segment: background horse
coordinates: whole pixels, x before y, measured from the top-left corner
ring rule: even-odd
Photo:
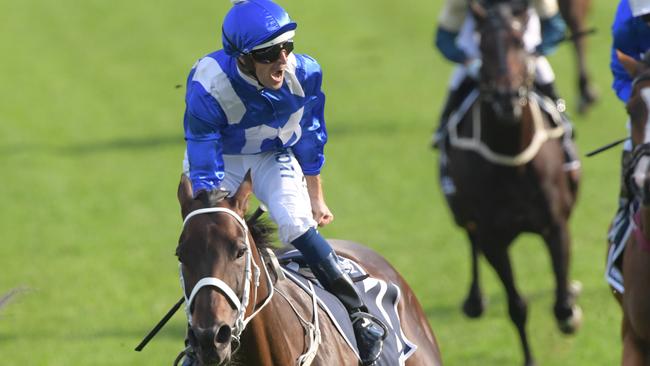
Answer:
[[[484,8],[476,2],[471,3],[481,36],[480,47],[483,59],[479,91],[471,92],[477,97],[458,125],[450,124],[448,148],[442,150],[441,165],[443,188],[457,224],[466,230],[472,249],[472,280],[468,297],[463,305],[463,311],[470,317],[479,317],[485,308],[479,284],[478,255],[482,252],[501,280],[507,293],[510,317],[517,329],[523,349],[526,366],[534,363],[526,333],[527,304],[516,289],[508,249],[512,241],[522,232],[538,233],[543,238],[551,255],[556,285],[554,313],[560,329],[563,333],[573,333],[581,322],[581,309],[573,303],[575,295],[568,280],[570,237],[567,223],[576,198],[577,182],[572,186],[563,167],[564,158],[557,125],[553,126],[547,115],[540,112],[539,104],[544,102],[542,98],[531,92],[534,68],[530,54],[524,49],[523,34],[527,20],[525,5],[519,6],[515,3],[499,2]],[[445,168],[453,184],[445,188]]]
[[[622,328],[623,347],[622,358],[622,366],[650,366],[650,163],[650,133],[648,129],[650,105],[650,51],[644,56],[644,62],[638,62],[630,57],[618,52],[619,60],[634,80],[631,96],[626,106],[632,128],[633,156],[629,165],[625,169],[626,182],[640,204],[638,211],[634,216],[635,226],[627,242],[623,258],[624,291],[622,295],[622,307],[623,311]]]
[[[571,32],[570,40],[573,42],[575,53],[578,76],[578,87],[579,93],[578,112],[581,114],[585,113],[588,109],[597,99],[597,95],[592,85],[590,76],[587,70],[586,59],[586,41],[587,29],[585,28],[586,20],[591,4],[591,0],[558,0],[560,11]]]
[[[281,365],[303,365],[296,360],[313,358],[313,365],[357,365],[359,359],[342,338],[324,311],[320,311],[314,320],[314,300],[291,280],[278,280],[278,272],[267,268],[263,254],[269,232],[258,223],[250,222],[248,226],[243,219],[251,189],[250,181],[245,181],[232,198],[225,198],[225,194],[210,197],[202,193],[194,200],[189,181],[183,174],[178,191],[178,196],[185,224],[177,250],[182,270],[182,281],[188,301],[189,341],[204,365],[222,365],[232,360],[238,365],[264,366]],[[349,241],[329,240],[337,253],[360,263],[371,276],[395,283],[402,290],[398,310],[404,335],[419,347],[404,365],[441,365],[441,360],[436,340],[420,305],[412,291],[405,281],[385,259],[369,249]],[[259,280],[250,281],[252,270],[260,274]],[[311,323],[320,325],[320,333],[313,329]],[[216,206],[219,212],[202,210]]]

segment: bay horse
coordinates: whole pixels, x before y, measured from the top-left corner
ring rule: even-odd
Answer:
[[[591,0],[558,0],[560,12],[568,27],[571,32],[570,39],[573,43],[575,54],[578,77],[578,88],[579,94],[578,113],[583,114],[587,111],[592,104],[596,102],[598,97],[591,82],[591,78],[588,71],[586,59],[586,36],[589,32],[586,28],[586,19],[591,6]]]
[[[623,349],[621,365],[626,366],[650,366],[650,129],[650,51],[646,52],[641,63],[617,50],[618,59],[633,79],[633,88],[626,106],[630,121],[633,150],[631,162],[624,168],[627,185],[639,204],[638,210],[634,216],[633,234],[628,239],[623,255],[623,263],[624,293],[616,293],[623,309],[622,330]]]
[[[527,232],[539,234],[544,240],[551,256],[556,288],[555,295],[554,314],[561,332],[569,334],[574,333],[580,325],[582,317],[581,308],[574,303],[578,288],[573,288],[568,279],[570,248],[569,218],[576,199],[578,179],[572,180],[563,168],[564,157],[560,139],[563,132],[556,116],[553,124],[549,116],[558,112],[550,107],[547,114],[541,111],[540,104],[551,102],[532,90],[534,75],[533,56],[524,49],[523,35],[528,18],[525,3],[518,7],[516,2],[496,2],[485,6],[473,0],[470,5],[477,22],[477,29],[481,35],[480,48],[483,60],[478,90],[474,90],[463,104],[467,106],[466,113],[458,112],[451,117],[449,125],[449,139],[441,150],[440,165],[442,187],[457,225],[464,228],[471,244],[472,278],[468,295],[463,304],[463,312],[470,317],[480,317],[485,307],[479,283],[478,257],[482,253],[498,275],[507,293],[509,315],[518,332],[526,365],[533,365],[534,361],[526,332],[527,304],[516,288],[508,250],[509,246],[520,233]]]
[[[252,188],[250,180],[245,180],[233,196],[218,191],[202,192],[194,200],[189,179],[183,174],[177,191],[184,223],[176,253],[181,264],[181,281],[186,298],[186,310],[189,324],[188,339],[201,365],[238,365],[261,366],[286,365],[355,365],[359,363],[357,356],[345,342],[323,310],[314,315],[316,306],[315,300],[293,282],[283,278],[265,253],[268,247],[268,230],[258,222],[245,221],[244,216]],[[343,240],[328,240],[338,254],[359,262],[371,276],[399,285],[402,297],[397,307],[404,335],[417,345],[417,350],[403,364],[409,366],[442,365],[437,342],[419,302],[402,276],[379,254],[357,243]]]

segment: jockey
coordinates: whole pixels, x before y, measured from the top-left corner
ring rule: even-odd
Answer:
[[[452,75],[449,85],[449,94],[440,119],[440,123],[432,139],[433,146],[437,147],[446,135],[446,126],[450,115],[476,85],[481,65],[480,53],[474,28],[475,24],[467,0],[446,0],[438,21],[435,44],[444,57],[453,62],[458,64]],[[550,64],[545,56],[553,52],[559,42],[563,40],[566,26],[560,15],[557,0],[533,0],[533,9],[529,9],[529,19],[524,37],[525,47],[532,53],[536,54],[535,64],[536,68],[535,81],[535,88],[553,100],[564,119],[565,103],[557,94],[554,83],[555,76]],[[565,170],[576,171],[579,167],[570,134],[563,141],[566,157]],[[566,119],[563,124],[570,132],[572,129],[570,122]]]
[[[618,98],[624,103],[628,102],[632,89],[632,80],[621,64],[616,54],[617,50],[637,60],[641,60],[644,53],[650,49],[650,0],[620,0],[612,27],[612,42],[610,67],[614,80],[612,86]],[[617,216],[624,214],[629,198],[627,187],[622,176]],[[623,166],[631,155],[632,143],[629,139],[624,145],[621,162]]]
[[[320,172],[325,160],[323,151],[327,138],[324,116],[325,96],[321,89],[322,73],[320,65],[310,56],[293,53],[296,24],[282,7],[270,0],[233,0],[233,6],[225,16],[222,27],[222,49],[206,55],[195,64],[188,76],[184,120],[186,151],[183,167],[191,181],[195,197],[201,196],[202,192],[220,189],[235,192],[250,169],[254,194],[268,208],[271,219],[278,225],[279,239],[286,244],[291,244],[300,251],[321,284],[344,304],[351,317],[362,363],[369,366],[379,358],[385,336],[385,326],[370,314],[351,278],[341,268],[334,250],[316,228],[331,223],[334,217],[325,202],[321,185]],[[189,355],[183,365],[193,365],[194,361]]]
[[[625,54],[638,60],[643,56],[644,52],[650,49],[650,0],[621,0],[616,11],[614,22],[612,26],[612,34],[613,42],[611,52],[611,61],[610,66],[614,79],[612,86],[620,100],[627,104],[632,88],[632,81],[630,76],[623,67],[616,56],[616,50],[619,50]]]

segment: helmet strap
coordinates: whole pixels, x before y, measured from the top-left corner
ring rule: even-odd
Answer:
[[[238,57],[236,62],[243,72],[253,77],[257,81],[260,86],[265,87],[259,80],[256,74],[254,62],[253,57],[249,54],[245,54]]]

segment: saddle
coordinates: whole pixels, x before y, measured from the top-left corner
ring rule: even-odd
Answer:
[[[358,263],[343,257],[339,257],[343,270],[349,274],[356,286],[360,289],[366,305],[370,313],[381,320],[387,326],[389,334],[384,342],[381,357],[373,366],[389,366],[404,365],[406,360],[416,351],[417,346],[407,339],[401,328],[397,307],[401,297],[401,292],[398,286],[370,276]],[[357,356],[359,354],[353,329],[349,314],[341,302],[333,295],[325,290],[312,273],[299,251],[291,248],[277,250],[276,255],[285,277],[296,284],[310,296],[313,288],[319,308],[326,313],[342,337]]]

